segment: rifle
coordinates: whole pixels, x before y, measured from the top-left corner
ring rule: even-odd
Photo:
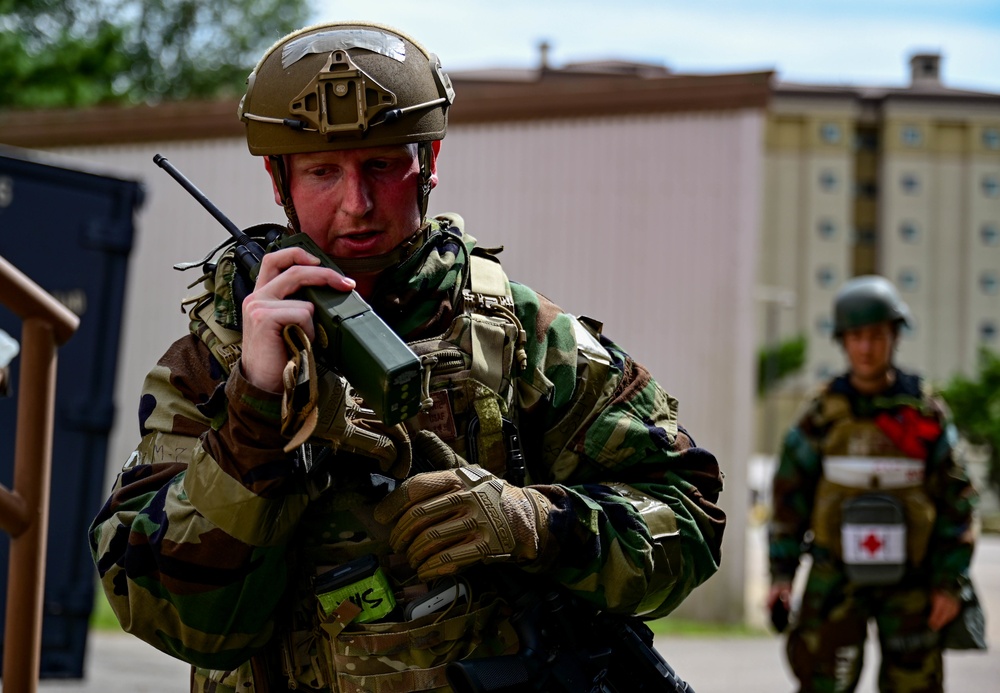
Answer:
[[[491,574],[509,596],[514,596],[511,622],[519,638],[520,650],[514,655],[462,660],[450,663],[446,670],[448,681],[457,693],[517,693],[527,691],[542,693],[694,693],[653,646],[653,632],[638,618],[603,613],[560,586],[553,585],[540,590],[526,577],[518,577],[493,565]]]
[[[310,301],[315,305],[316,339],[313,345],[316,360],[322,367],[342,373],[363,398],[365,402],[385,424],[395,424],[417,413],[421,405],[420,380],[421,366],[418,357],[378,316],[356,291],[340,292],[328,287],[304,287],[295,297]],[[167,172],[216,218],[236,239],[236,257],[255,283],[264,253],[283,248],[299,246],[319,259],[322,265],[343,274],[333,261],[304,233],[289,235],[284,227],[273,224],[257,226],[254,230],[268,229],[266,250],[232,223],[201,191],[162,155],[156,154],[152,160]]]

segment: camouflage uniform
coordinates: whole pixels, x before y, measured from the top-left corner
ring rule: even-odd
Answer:
[[[402,599],[415,577],[388,551],[389,528],[374,522],[372,509],[392,483],[368,458],[335,452],[309,476],[296,475],[279,432],[279,396],[253,388],[234,366],[230,375],[212,352],[204,323],[194,318],[190,334],[174,343],[147,377],[139,412],[142,439],[90,530],[91,547],[107,597],[125,630],[194,666],[193,691],[254,691],[251,658],[298,690],[449,690],[442,674],[444,661],[516,651],[508,603],[489,582],[489,571],[466,571],[472,603],[446,615],[408,623],[403,634],[394,621],[344,625],[323,622],[311,582],[318,565],[337,565],[366,554],[376,554]],[[714,456],[693,444],[676,422],[676,402],[618,346],[599,336],[606,369],[584,367],[579,322],[527,287],[510,282],[514,316],[523,329],[525,362],[514,368],[512,408],[499,413],[518,422],[529,483],[553,502],[548,549],[523,569],[555,580],[604,610],[653,618],[667,614],[718,568],[725,516],[716,505],[722,477]],[[465,433],[482,394],[466,382],[470,364],[468,336],[454,329],[462,309],[470,254],[482,252],[455,216],[432,219],[420,249],[385,276],[371,303],[379,315],[418,349],[445,340],[459,374],[444,398],[450,403],[436,420],[418,417],[406,422],[412,436],[430,429],[460,455],[496,467],[496,456]],[[221,280],[214,296],[216,319],[235,326],[229,285]]]
[[[786,654],[803,691],[853,691],[860,675],[868,620],[876,620],[882,655],[879,677],[879,690],[906,693],[941,691],[943,679],[941,637],[927,627],[931,590],[942,590],[958,596],[960,576],[968,573],[974,544],[973,512],[976,496],[966,473],[955,456],[956,433],[939,402],[927,392],[919,377],[897,370],[893,385],[877,396],[862,395],[851,386],[848,374],[829,381],[786,436],[773,483],[774,516],[770,530],[770,563],[773,582],[792,582],[802,551],[811,553],[812,564],[797,617],[789,634]],[[905,511],[907,530],[903,574],[895,584],[860,585],[848,575],[839,528],[844,501],[862,492],[832,481],[831,459],[858,459],[911,461],[915,482],[896,492]]]

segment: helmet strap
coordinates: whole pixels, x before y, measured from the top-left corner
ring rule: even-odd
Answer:
[[[418,145],[419,174],[417,194],[417,198],[421,221],[425,218],[428,206],[429,197],[432,187],[431,180],[432,176],[433,154],[433,150],[431,141],[420,141]]]
[[[269,155],[270,168],[273,179],[278,190],[285,213],[291,228],[295,233],[301,232],[299,222],[292,198],[290,187],[290,181],[286,167],[284,157],[280,155]]]

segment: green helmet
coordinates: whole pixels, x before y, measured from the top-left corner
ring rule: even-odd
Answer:
[[[385,26],[361,23],[330,23],[309,27],[289,34],[269,49],[248,77],[247,90],[238,108],[239,117],[246,123],[248,147],[253,155],[271,155],[359,148],[438,140],[445,136],[448,109],[454,99],[454,90],[437,57],[403,34]]]
[[[875,275],[863,275],[848,280],[837,293],[834,303],[834,336],[840,338],[845,330],[882,322],[889,322],[895,325],[910,325],[910,315],[908,306],[901,300],[895,287],[886,278]]]
[[[247,90],[240,103],[237,114],[245,124],[250,154],[270,157],[289,217],[296,225],[280,155],[415,143],[420,143],[421,184],[417,197],[423,214],[430,190],[430,142],[445,138],[448,110],[455,96],[449,77],[443,72],[439,59],[403,33],[383,25],[355,22],[318,24],[289,34],[270,47],[247,79]]]

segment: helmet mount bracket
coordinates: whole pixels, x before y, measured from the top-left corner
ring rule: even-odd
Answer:
[[[376,116],[397,103],[396,95],[358,67],[345,50],[336,50],[331,52],[324,67],[289,104],[289,112],[329,139],[353,135],[361,138]]]

